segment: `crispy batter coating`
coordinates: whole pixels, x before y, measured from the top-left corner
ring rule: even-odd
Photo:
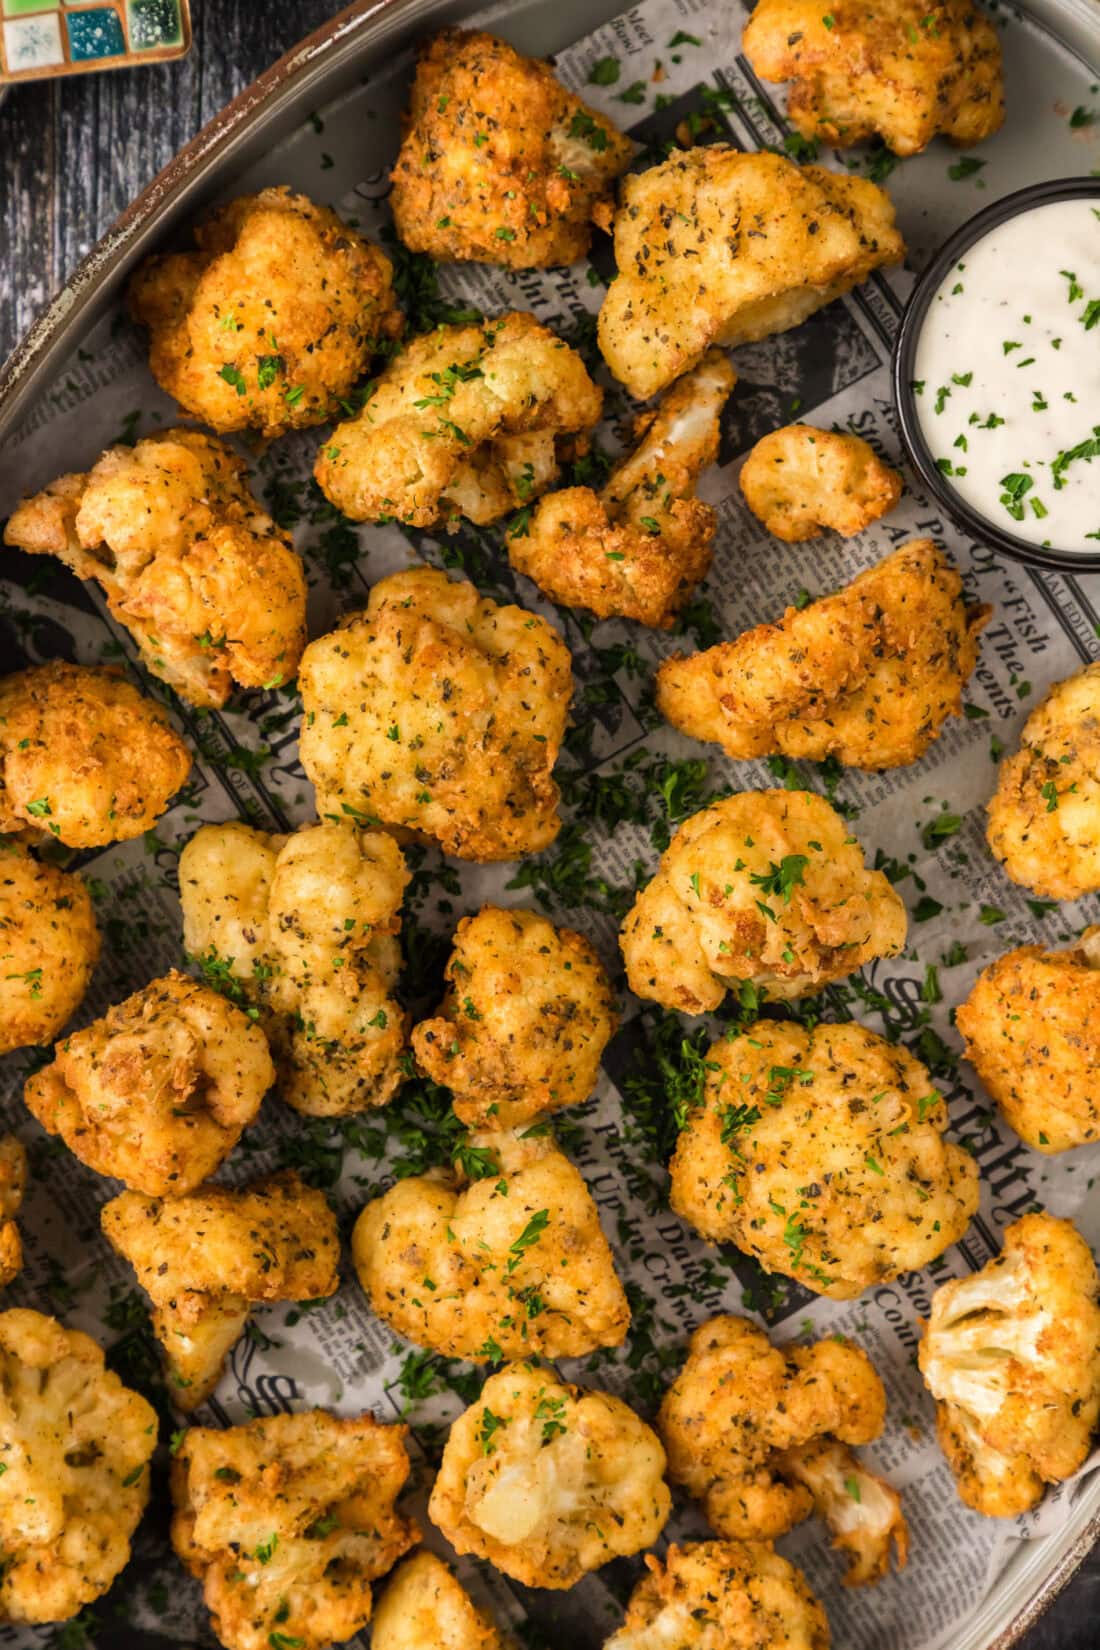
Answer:
[[[151,1196],[179,1196],[194,1190],[226,1157],[255,1116],[275,1074],[263,1031],[215,991],[175,970],[111,1008],[105,1016],[56,1044],[54,1061],[27,1079],[23,1095],[29,1109],[48,1132],[59,1135],[85,1165]]]
[[[606,1641],[604,1650],[830,1650],[828,1619],[800,1571],[764,1541],[704,1541],[670,1546],[663,1563],[651,1554],[646,1559],[648,1574],[634,1587],[623,1626]]]
[[[1038,1211],[1006,1228],[1003,1252],[973,1276],[949,1281],[936,1290],[919,1349],[920,1372],[937,1403],[937,1433],[965,1505],[990,1517],[1010,1517],[1037,1504],[1047,1484],[1063,1481],[1084,1464],[1100,1412],[1100,1282],[1091,1252],[1071,1222]]]
[[[596,1085],[602,1052],[619,1024],[614,994],[599,957],[585,937],[530,910],[489,906],[459,922],[446,971],[447,990],[436,1016],[415,1026],[411,1042],[420,1070],[451,1090],[456,1113],[466,1125],[495,1129],[514,1128],[559,1109],[586,1101]]]
[[[46,831],[71,848],[98,847],[136,837],[152,828],[190,772],[192,756],[160,705],[146,698],[115,670],[54,661],[0,678],[0,832],[30,828]]]
[[[264,1650],[291,1641],[295,1650],[322,1650],[351,1638],[369,1622],[372,1604],[371,1585],[417,1542],[420,1530],[394,1507],[409,1471],[405,1425],[382,1425],[369,1414],[341,1419],[318,1409],[263,1418],[223,1430],[190,1428],[172,1464],[172,1544],[185,1567],[202,1582],[214,1632],[227,1650]]]
[[[22,1204],[25,1187],[27,1163],[25,1149],[13,1135],[2,1135],[0,1139],[0,1289],[11,1282],[21,1269],[23,1256],[21,1239],[16,1217]]]
[[[492,34],[445,28],[421,45],[403,142],[392,175],[391,207],[399,237],[410,249],[443,260],[472,260],[519,269],[568,265],[584,257],[590,247],[592,219],[611,214],[613,182],[631,160],[632,144],[605,118],[563,88],[546,63],[524,57]]]
[[[760,439],[751,450],[740,472],[740,486],[748,507],[773,535],[787,542],[800,542],[830,528],[845,537],[853,536],[895,507],[902,494],[902,475],[883,462],[868,443],[852,433],[826,430],[802,423],[785,426]]]
[[[335,1218],[322,1192],[308,1186],[291,1170],[236,1189],[212,1185],[168,1202],[128,1190],[104,1205],[100,1214],[102,1230],[114,1249],[130,1263],[153,1303],[153,1328],[164,1352],[176,1406],[187,1412],[200,1405],[216,1387],[226,1357],[245,1327],[252,1302],[313,1300],[333,1294],[339,1285],[339,1237]]]
[[[612,371],[638,399],[650,397],[697,364],[711,344],[738,346],[788,329],[865,279],[875,269],[900,262],[905,250],[887,193],[865,178],[838,175],[818,166],[799,167],[785,157],[714,144],[673,153],[663,163],[623,179],[614,230],[618,274],[609,287],[599,317],[599,345]]]
[[[600,494],[583,485],[554,492],[540,501],[526,531],[508,535],[509,561],[558,604],[590,609],[600,618],[618,616],[669,629],[677,612],[709,570],[717,513],[694,495],[699,473],[718,457],[721,410],[737,378],[722,352],[709,351],[699,366],[667,391],[658,408],[640,416],[634,429],[640,445],[614,469]]]
[[[895,955],[905,943],[906,917],[903,903],[882,872],[865,869],[862,850],[830,803],[814,793],[772,789],[734,794],[694,814],[677,829],[652,879],[637,897],[621,928],[620,942],[630,988],[641,997],[685,1013],[714,1011],[729,989],[738,993],[747,981],[773,999],[794,1000],[848,975],[873,958]]]
[[[152,257],[140,266],[129,287],[128,302],[132,317],[150,332],[150,368],[159,385],[187,412],[220,433],[251,428],[271,437],[332,418],[371,360],[401,334],[403,321],[392,292],[392,267],[387,257],[344,223],[334,212],[281,185],[221,206],[193,231],[198,250]]]
[[[1025,722],[1019,751],[1001,763],[996,791],[988,805],[987,841],[1008,877],[1044,898],[1071,900],[1100,889],[1100,663],[1092,663],[1078,674],[1054,685]]]
[[[1035,945],[1019,947],[998,958],[979,974],[968,997],[956,1010],[956,1026],[966,1040],[965,1053],[1009,1125],[1034,1149],[1051,1155],[1100,1139],[1100,1099],[1095,1078],[1100,1066],[1100,927],[1094,926],[1084,931],[1078,944],[1062,952]]]
[[[428,1549],[422,1549],[402,1563],[388,1583],[372,1622],[371,1650],[517,1650],[517,1641],[509,1634],[503,1634],[473,1602],[447,1565]]]
[[[146,1465],[157,1443],[157,1414],[142,1396],[124,1387],[116,1374],[105,1369],[103,1352],[91,1338],[35,1311],[15,1309],[0,1313],[0,1542],[4,1558],[0,1581],[0,1622],[43,1623],[66,1620],[106,1591],[130,1557],[130,1539],[150,1494]]]
[[[503,1133],[475,1136],[473,1153],[464,1161],[479,1178],[433,1173],[400,1180],[363,1209],[353,1230],[352,1249],[357,1276],[374,1312],[400,1334],[433,1351],[479,1363],[532,1356],[576,1357],[623,1342],[631,1316],[595,1206],[582,1177],[551,1139]]]
[[[492,321],[439,327],[412,340],[380,376],[368,401],[354,417],[339,423],[318,456],[313,474],[328,499],[354,521],[397,519],[411,526],[428,527],[464,516],[482,526],[536,497],[558,478],[557,439],[593,427],[601,414],[602,396],[577,353],[529,313],[515,311]]]
[[[980,633],[989,619],[990,607],[966,604],[958,571],[931,539],[909,541],[845,587],[802,608],[788,607],[781,618],[692,656],[675,655],[660,666],[657,677],[657,705],[674,726],[695,737],[720,744],[729,756],[742,759],[774,754],[821,760],[831,756],[848,766],[874,770],[906,765],[918,759],[936,738],[947,718],[961,712],[962,689],[977,661]]]
[[[318,813],[378,822],[435,839],[448,854],[479,861],[510,860],[545,849],[559,832],[558,789],[551,776],[564,733],[572,689],[571,656],[557,631],[541,617],[482,598],[472,584],[422,565],[383,579],[372,588],[367,608],[306,648],[299,676],[305,715],[300,737],[301,761],[316,788]]]
[[[566,1385],[546,1369],[518,1362],[489,1377],[476,1401],[452,1424],[429,1504],[429,1516],[459,1554],[471,1553],[490,1560],[499,1570],[524,1585],[564,1590],[614,1557],[634,1554],[655,1542],[670,1514],[671,1498],[663,1477],[666,1456],[656,1435],[625,1403],[608,1393]]]
[[[402,1082],[408,1017],[393,996],[400,971],[400,905],[410,876],[397,843],[384,832],[358,830],[349,822],[327,820],[288,836],[268,834],[238,822],[200,827],[182,852],[178,869],[186,951],[200,960],[210,981],[259,1012],[275,1057],[281,1097],[297,1110],[315,1116],[344,1115],[387,1104]]]
[[[671,1162],[671,1206],[710,1242],[732,1242],[763,1265],[835,1300],[852,1299],[872,1285],[924,1267],[962,1236],[978,1206],[978,1169],[970,1153],[942,1138],[948,1111],[927,1070],[911,1053],[853,1022],[809,1029],[795,1022],[759,1021],[734,1041],[720,1040],[710,1048],[703,1101],[689,1113]]]
[[[708,1522],[722,1537],[777,1539],[816,1509],[850,1557],[848,1584],[873,1582],[887,1573],[892,1538],[902,1567],[907,1557],[907,1527],[893,1488],[861,1466],[848,1446],[870,1443],[883,1431],[886,1394],[872,1363],[862,1349],[836,1338],[778,1349],[772,1346],[765,1331],[743,1317],[719,1316],[700,1326],[691,1337],[687,1362],[664,1396],[657,1425],[668,1455],[669,1477],[702,1502]],[[868,1489],[865,1505],[843,1487],[854,1478]]]
[[[110,447],[87,474],[67,474],[16,507],[4,533],[4,542],[29,552],[56,555],[81,579],[96,579],[106,593],[111,613],[133,634],[145,666],[192,704],[218,708],[226,702],[234,681],[245,687],[269,686],[293,678],[305,640],[306,583],[301,563],[288,538],[261,509],[247,486],[245,463],[215,437],[175,428],[126,446]]]
[[[0,1054],[27,1045],[42,1045],[51,1042],[80,1005],[98,959],[101,945],[91,897],[81,877],[35,859],[18,840],[0,838]]]
[[[824,14],[815,0],[760,0],[743,31],[743,50],[758,74],[768,81],[789,81],[788,115],[799,134],[828,145],[848,146],[878,135],[894,153],[905,157],[920,152],[941,132],[954,144],[967,148],[998,131],[1004,119],[1004,93],[1000,44],[994,24],[967,0],[937,0],[930,8],[921,0],[844,0]]]

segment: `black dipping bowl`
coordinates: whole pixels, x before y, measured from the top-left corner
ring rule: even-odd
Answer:
[[[1100,177],[1080,176],[1036,184],[1007,195],[973,216],[945,242],[918,280],[905,309],[895,343],[892,361],[893,390],[902,440],[916,471],[949,518],[972,538],[1025,563],[1041,568],[1079,572],[1100,570],[1100,552],[1063,552],[1055,546],[1044,548],[1010,534],[981,515],[956,493],[937,467],[921,429],[912,384],[916,347],[930,304],[948,273],[965,253],[991,230],[1027,210],[1068,199],[1087,198],[1100,202]]]

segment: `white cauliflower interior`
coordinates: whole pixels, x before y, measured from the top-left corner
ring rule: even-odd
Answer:
[[[357,1634],[371,1618],[371,1585],[419,1540],[417,1526],[394,1507],[409,1470],[404,1426],[381,1424],[369,1415],[339,1419],[321,1409],[258,1419],[223,1431],[198,1427],[188,1431],[172,1465],[173,1546],[187,1569],[201,1580],[214,1631],[227,1650],[324,1650]]]
[[[4,1556],[0,1585],[0,1621],[42,1623],[66,1620],[107,1590],[130,1556],[130,1542],[149,1495],[147,1464],[157,1443],[157,1418],[151,1406],[104,1367],[104,1354],[91,1338],[35,1311],[15,1309],[0,1313],[0,1548]]]
[[[1100,1411],[1100,1282],[1091,1252],[1071,1222],[1040,1212],[1026,1215],[1006,1230],[1003,1252],[972,1277],[952,1280],[937,1289],[919,1350],[920,1371],[937,1404],[938,1434],[965,1504],[990,1516],[1008,1516],[1028,1509],[1041,1499],[1045,1485],[1068,1478],[1085,1460]]]
[[[282,1097],[298,1111],[312,1115],[343,1115],[386,1104],[401,1083],[407,1017],[393,996],[400,970],[400,905],[410,876],[399,848],[385,832],[359,831],[347,820],[310,825],[289,836],[270,835],[238,822],[200,827],[181,854],[179,870],[185,949],[202,963],[209,978],[257,1009],[273,1045]]]
[[[625,1403],[609,1394],[565,1385],[546,1369],[517,1363],[488,1378],[478,1399],[452,1425],[430,1501],[429,1515],[458,1553],[476,1553],[522,1584],[562,1590],[614,1557],[635,1553],[655,1542],[668,1517],[672,1501],[663,1478],[665,1455],[658,1438]]]

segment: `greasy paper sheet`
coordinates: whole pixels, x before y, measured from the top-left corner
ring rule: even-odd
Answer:
[[[804,1568],[845,1650],[933,1650],[954,1641],[997,1583],[1021,1536],[1043,1541],[1090,1490],[1087,1472],[1018,1525],[988,1522],[962,1508],[934,1440],[932,1406],[914,1366],[918,1325],[937,1281],[979,1267],[999,1246],[1002,1227],[1036,1204],[1077,1217],[1095,1245],[1100,1225],[1083,1203],[1100,1151],[1044,1161],[1001,1126],[959,1050],[950,1015],[985,962],[1016,943],[1064,943],[1100,915],[1097,899],[1049,910],[1003,878],[983,842],[983,806],[994,787],[997,761],[1046,687],[1097,655],[1097,579],[1037,576],[961,539],[917,490],[858,539],[780,545],[747,513],[736,482],[740,454],[792,415],[851,429],[899,462],[886,363],[911,274],[880,275],[794,332],[735,352],[739,383],[724,418],[722,462],[701,484],[721,520],[703,611],[685,637],[554,611],[507,565],[501,528],[441,540],[339,522],[306,483],[318,437],[309,433],[252,453],[260,492],[283,521],[295,520],[311,579],[311,636],[363,601],[368,585],[418,556],[470,575],[485,593],[543,611],[561,627],[575,656],[577,727],[561,769],[582,813],[595,783],[643,752],[642,776],[662,757],[707,759],[692,808],[714,793],[787,782],[825,791],[849,807],[860,842],[889,869],[911,912],[907,954],[827,993],[823,1011],[899,1037],[930,1065],[949,1101],[953,1129],[982,1165],[983,1209],[964,1240],[933,1267],[838,1306],[760,1270],[732,1249],[710,1250],[667,1209],[666,1186],[625,1087],[656,1018],[629,1001],[596,1099],[561,1119],[563,1143],[586,1177],[633,1298],[634,1328],[625,1349],[564,1366],[568,1377],[609,1387],[649,1414],[693,1327],[717,1311],[755,1310],[782,1340],[842,1331],[867,1349],[887,1384],[890,1425],[866,1458],[902,1490],[912,1537],[909,1569],[868,1590],[845,1591],[819,1522],[810,1520],[779,1545]],[[884,775],[830,774],[810,765],[735,763],[674,734],[646,706],[651,667],[665,655],[776,616],[800,591],[826,592],[916,533],[946,542],[964,573],[968,598],[994,605],[964,718],[952,722],[920,764]],[[178,850],[200,822],[238,817],[280,831],[312,819],[312,792],[296,760],[297,701],[291,692],[253,693],[229,712],[198,715],[148,681],[145,688],[167,701],[199,758],[186,793],[147,840],[76,859],[96,895],[106,951],[81,1017],[85,1020],[182,959],[175,877]],[[418,1355],[369,1314],[346,1259],[341,1294],[316,1308],[262,1311],[200,1420],[223,1425],[253,1414],[316,1403],[414,1421],[418,1503],[422,1509],[443,1426],[479,1385],[469,1369]],[[744,8],[727,0],[648,0],[560,57],[560,76],[654,149],[678,133],[750,147],[783,146],[782,94],[755,81],[738,51]],[[18,1097],[28,1054],[2,1061],[4,1116],[31,1148],[32,1181],[22,1220],[28,1261],[6,1302],[49,1310],[97,1336],[131,1377],[155,1378],[140,1291],[98,1234],[98,1208],[112,1189],[29,1122]],[[405,910],[412,970],[435,992],[442,950],[431,941],[484,901],[534,903],[589,933],[615,971],[617,916],[659,857],[651,832],[666,810],[651,787],[647,819],[606,830],[585,820],[510,888],[517,868],[461,866],[422,852]],[[0,479],[0,515],[20,493],[173,416],[146,373],[140,342],[127,327],[104,328],[27,421]],[[345,1228],[411,1149],[393,1117],[354,1119],[344,1131],[304,1120],[273,1100],[219,1177],[233,1182],[290,1163],[330,1190]],[[57,656],[134,665],[134,648],[87,587],[10,552],[0,624],[5,669]],[[1022,21],[1001,12],[1009,72],[1009,122],[1031,119],[1035,177],[1100,165],[1096,133],[1071,133],[1066,112],[1089,100],[1085,70]],[[887,178],[917,260],[980,205],[1028,181],[1017,136],[982,146],[980,170],[952,177],[953,152],[939,144]],[[443,291],[485,311],[524,307],[591,351],[592,321],[613,266],[609,240],[598,236],[591,264],[549,274],[447,269]],[[594,1650],[613,1627],[642,1562],[618,1562],[565,1595],[533,1594],[468,1565],[462,1576],[508,1620],[528,1619],[548,1643]],[[163,1517],[151,1512],[117,1593],[134,1619],[179,1642],[207,1642],[206,1612],[166,1548]],[[386,223],[384,177],[375,177],[337,205],[370,233]],[[704,1533],[699,1514],[682,1501],[665,1538]],[[612,388],[603,445],[613,449],[628,403]],[[611,56],[620,68],[611,85],[586,85],[593,63]],[[941,814],[960,816],[955,833],[921,837]],[[378,92],[384,105],[398,97],[406,64]],[[2,1643],[36,1643],[41,1634],[5,1630]],[[827,164],[882,165],[865,151]]]

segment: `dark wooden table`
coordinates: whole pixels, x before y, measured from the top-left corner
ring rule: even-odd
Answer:
[[[112,220],[187,140],[255,75],[339,8],[327,0],[192,0],[195,45],[187,59],[164,67],[93,75],[11,89],[0,108],[0,359]],[[1023,1642],[1020,1650],[1096,1650],[1100,1644],[1100,1552],[1098,1548]]]

